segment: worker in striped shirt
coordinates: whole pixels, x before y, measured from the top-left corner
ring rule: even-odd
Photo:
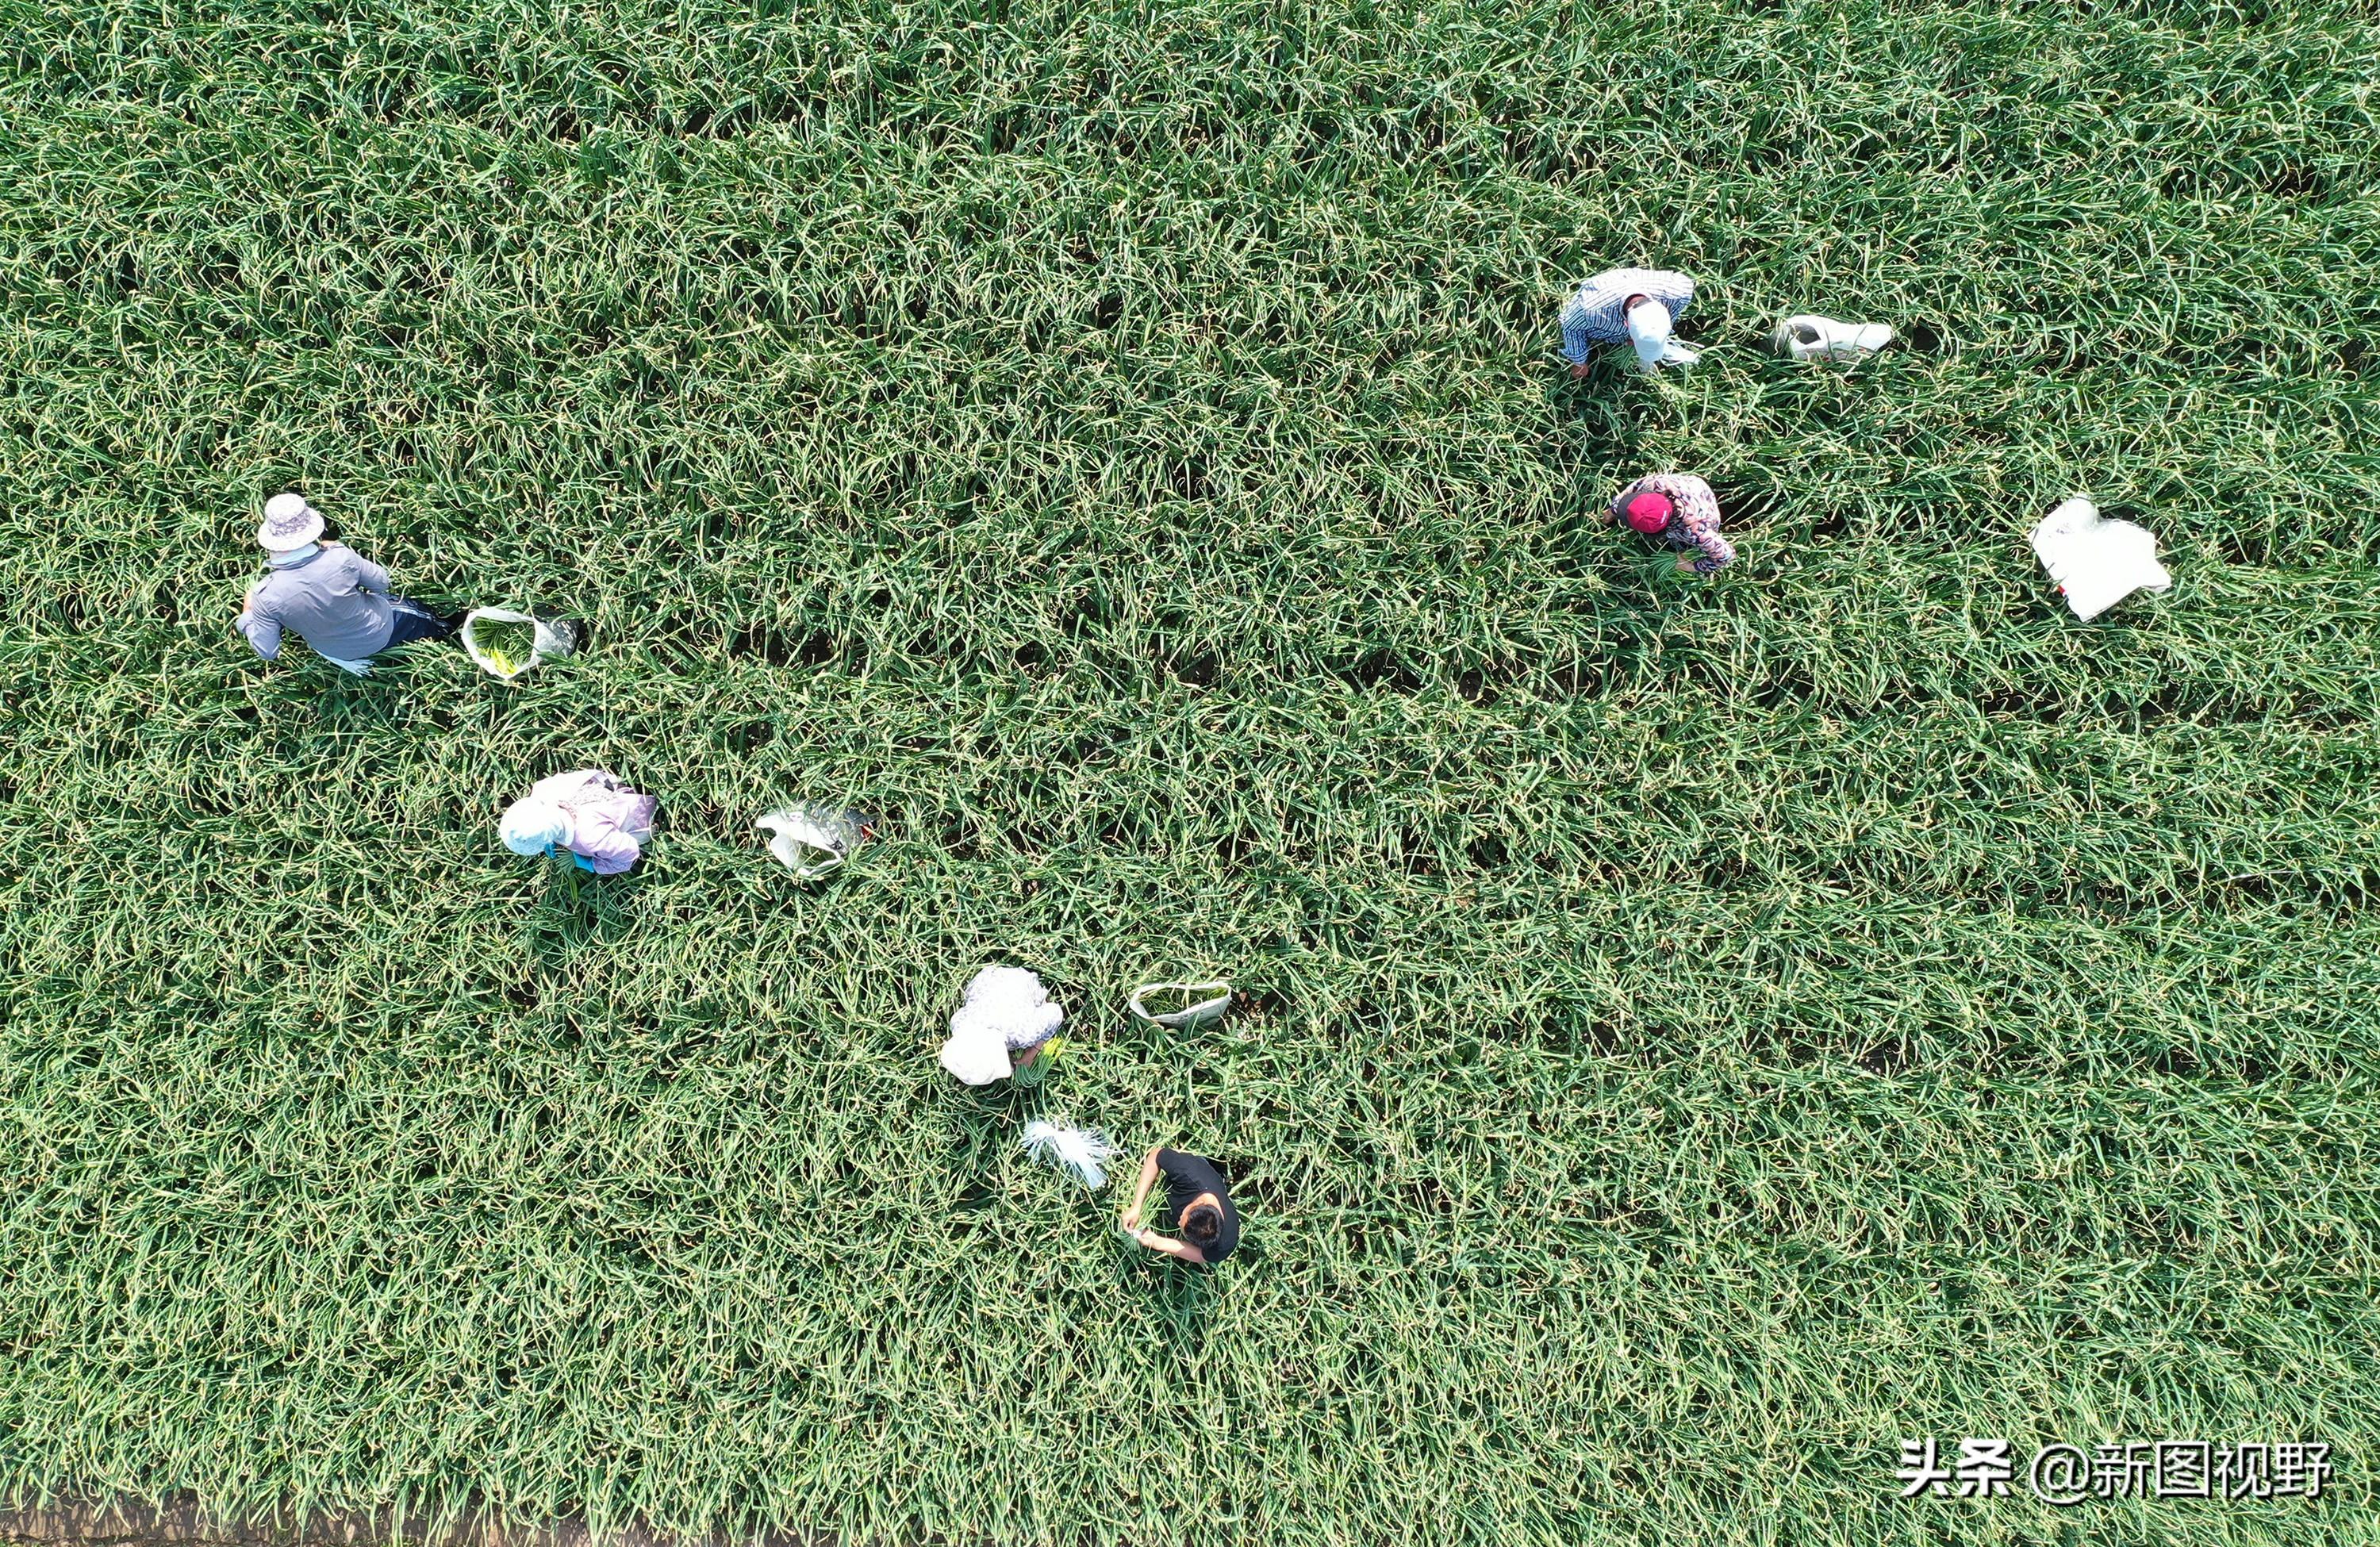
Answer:
[[[1564,353],[1574,379],[1585,377],[1594,343],[1632,343],[1641,369],[1651,374],[1661,365],[1691,365],[1699,355],[1675,342],[1671,335],[1676,318],[1692,303],[1694,280],[1680,272],[1639,269],[1612,269],[1589,278],[1560,312]]]
[[[1606,524],[1623,518],[1633,531],[1659,538],[1673,549],[1683,550],[1676,565],[1680,570],[1708,576],[1734,560],[1735,549],[1719,532],[1719,512],[1712,489],[1705,480],[1689,474],[1655,474],[1638,479],[1618,493],[1602,518]]]

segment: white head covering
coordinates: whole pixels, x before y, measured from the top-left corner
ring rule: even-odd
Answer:
[[[517,856],[531,857],[545,854],[556,846],[567,844],[573,833],[569,811],[555,802],[532,795],[513,802],[503,814],[500,822],[500,834],[506,847]]]
[[[1641,366],[1649,372],[1658,366],[1668,350],[1673,324],[1670,310],[1659,301],[1648,298],[1628,311],[1626,318],[1627,329]]]
[[[1063,1021],[1063,1009],[1050,998],[1040,979],[1030,971],[1007,966],[982,968],[965,986],[961,1005],[951,1017],[953,1036],[971,1035],[980,1027],[998,1036],[1008,1050],[1020,1053],[1038,1046],[1058,1031]]]
[[[326,527],[322,518],[299,493],[285,493],[269,498],[264,507],[264,518],[257,531],[257,542],[269,552],[285,553],[305,548],[318,540]]]
[[[1010,1076],[1013,1065],[1007,1049],[999,1035],[978,1029],[971,1034],[953,1034],[941,1046],[938,1059],[944,1069],[970,1087],[980,1087]]]
[[[1057,1031],[1063,1020],[1063,1009],[1049,998],[1045,986],[1035,973],[1015,968],[991,967],[979,971],[966,983],[962,1003],[950,1018],[950,1035],[938,1055],[943,1067],[967,1085],[979,1086],[1007,1077],[1012,1071],[1012,1054],[1039,1046]]]

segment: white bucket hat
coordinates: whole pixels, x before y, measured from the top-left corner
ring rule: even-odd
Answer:
[[[264,518],[256,533],[259,544],[270,552],[284,553],[300,549],[319,540],[326,526],[323,518],[298,493],[285,493],[271,497],[264,506]]]
[[[538,857],[569,841],[573,828],[568,812],[558,804],[541,797],[528,796],[511,803],[500,819],[500,834],[506,847],[516,856]]]

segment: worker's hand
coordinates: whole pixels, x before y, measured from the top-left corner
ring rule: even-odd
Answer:
[[[1692,573],[1694,567],[1695,560],[1689,556],[1682,556],[1676,561],[1676,567],[1679,571]]]
[[[1576,363],[1569,366],[1569,374],[1574,380],[1583,380],[1588,375],[1590,368],[1589,363]]]

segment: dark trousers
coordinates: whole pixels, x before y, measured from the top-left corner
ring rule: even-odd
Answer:
[[[461,623],[460,617],[443,616],[423,604],[407,598],[392,597],[392,632],[384,650],[423,640],[443,640],[453,635]]]

